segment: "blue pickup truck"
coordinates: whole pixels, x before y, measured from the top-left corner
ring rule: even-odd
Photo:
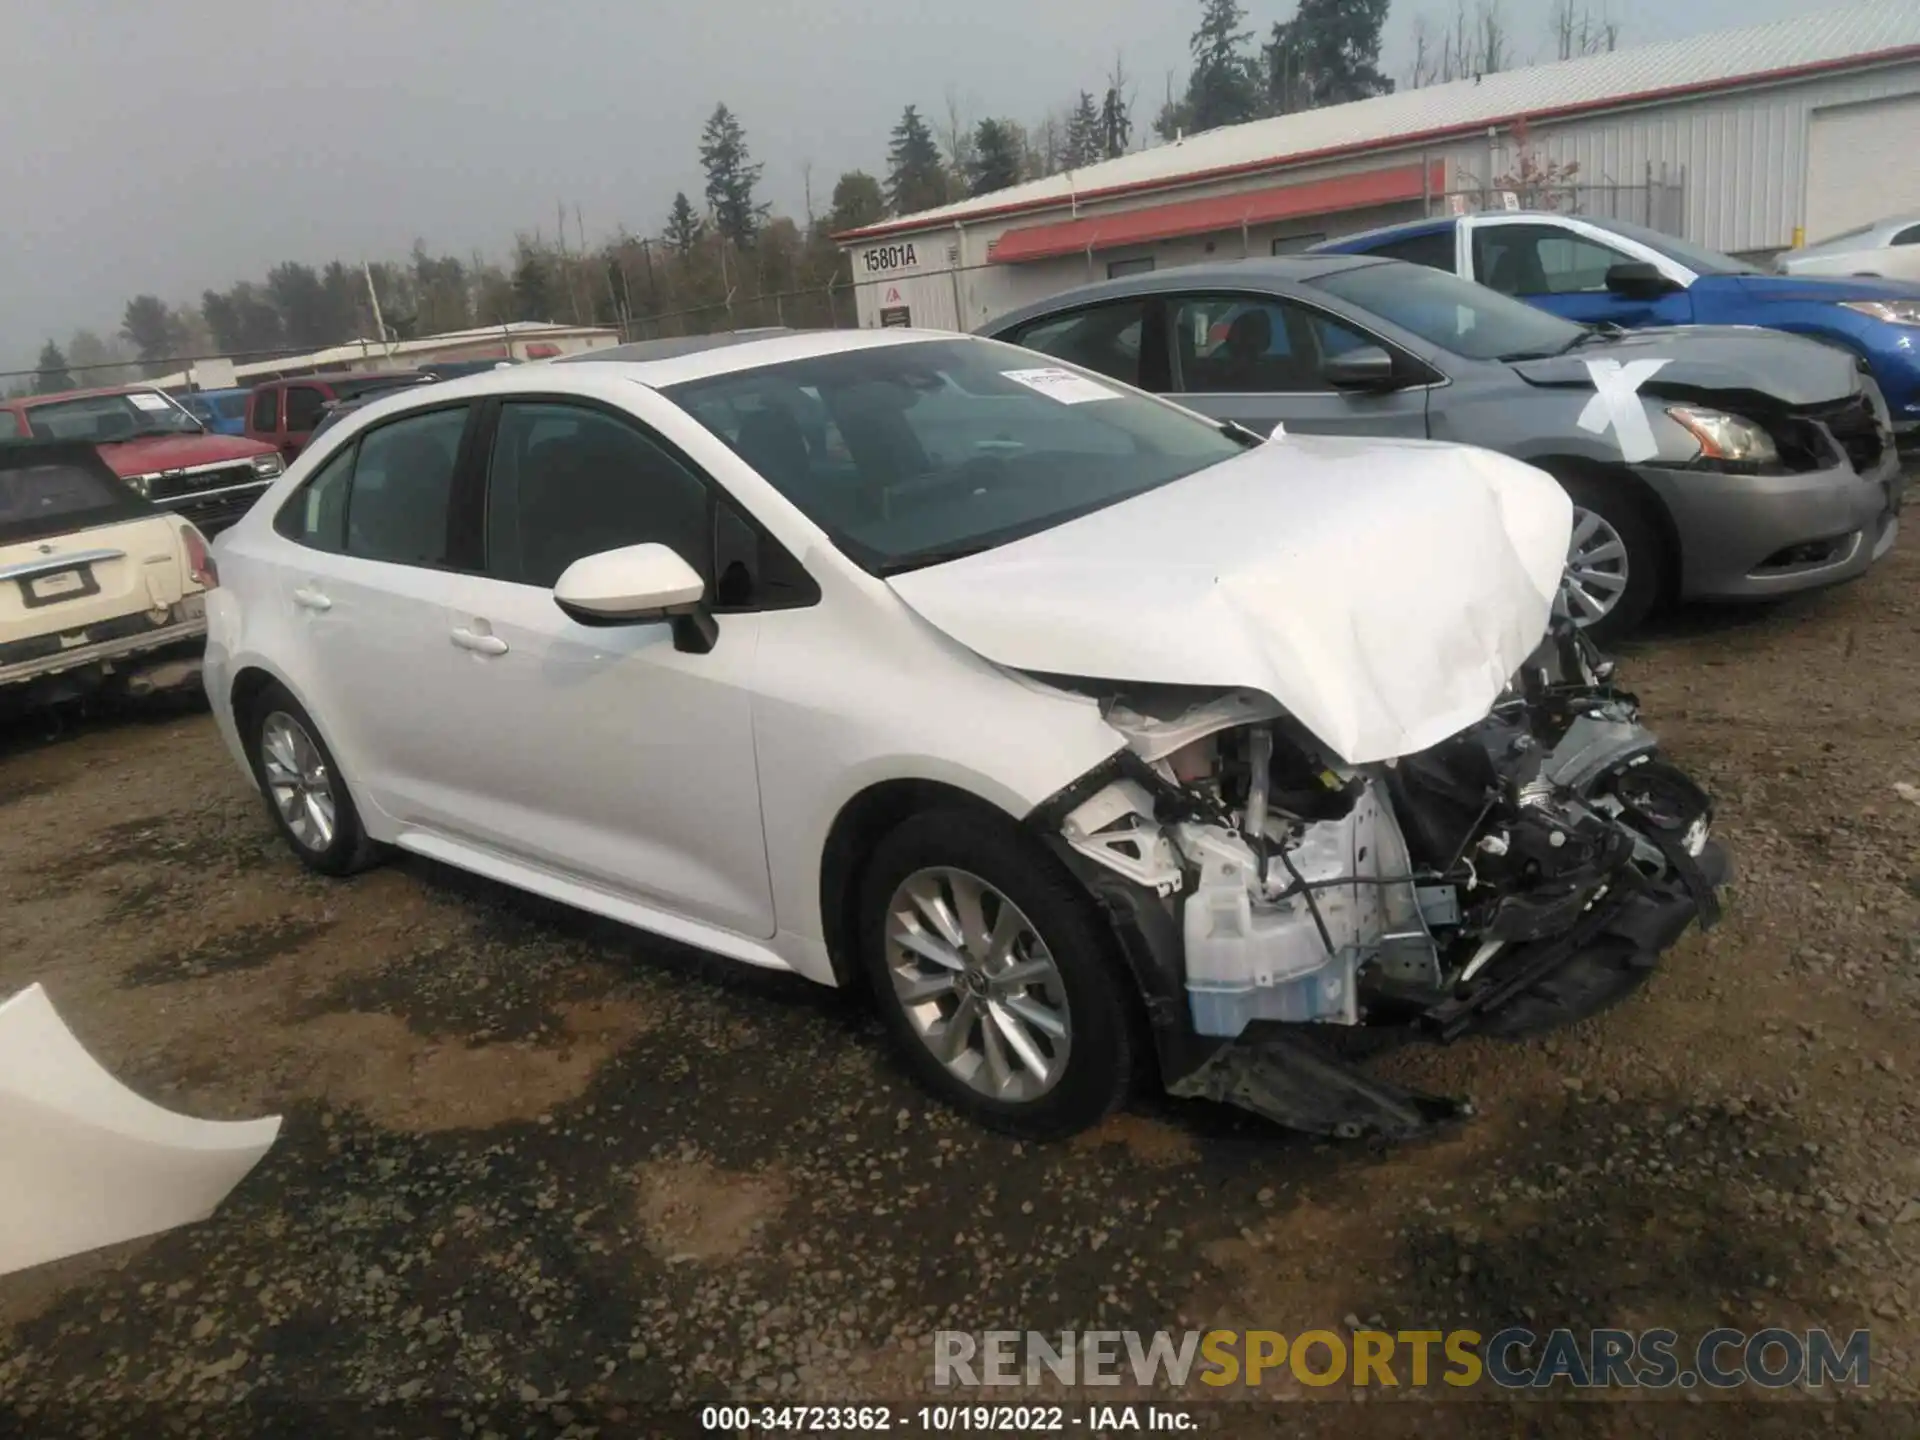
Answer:
[[[1824,277],[1770,274],[1735,259],[1632,223],[1542,212],[1498,212],[1410,222],[1323,242],[1316,250],[1392,257],[1447,270],[1578,322],[1631,328],[1691,324],[1760,326],[1807,335],[1850,349],[1865,360],[1885,399],[1903,450],[1920,445],[1920,284],[1869,277]]]

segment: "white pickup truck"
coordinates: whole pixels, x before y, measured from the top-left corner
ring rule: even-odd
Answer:
[[[90,444],[60,441],[0,444],[0,715],[38,709],[110,690],[138,695],[197,687],[206,631],[205,591],[218,582],[206,539],[188,520],[158,508],[121,481]]]

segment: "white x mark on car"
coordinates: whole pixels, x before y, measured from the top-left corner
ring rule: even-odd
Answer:
[[[344,875],[392,845],[754,964],[871,988],[907,1063],[933,1089],[986,1122],[1034,1135],[1078,1129],[1119,1103],[1141,1058],[1176,1092],[1224,1097],[1321,1133],[1418,1130],[1435,1106],[1348,1067],[1321,1041],[1359,1025],[1512,1032],[1579,1017],[1624,993],[1712,900],[1723,869],[1702,793],[1664,761],[1586,642],[1548,621],[1571,525],[1568,501],[1539,471],[1487,451],[1415,442],[1258,437],[994,340],[892,330],[654,342],[402,392],[340,422],[218,544],[206,674],[219,724],[302,861]]]

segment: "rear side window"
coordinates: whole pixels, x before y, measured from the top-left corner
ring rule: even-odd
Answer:
[[[277,431],[279,423],[279,391],[273,387],[257,391],[253,397],[250,428],[264,432]]]
[[[326,398],[319,389],[309,386],[295,386],[287,388],[286,397],[286,422],[289,433],[306,433],[313,429],[325,406]]]
[[[1449,272],[1456,270],[1456,242],[1454,232],[1450,229],[1385,242],[1370,247],[1366,253],[1382,257],[1402,260]]]
[[[449,523],[453,482],[470,407],[461,406],[407,416],[372,430],[328,460],[276,516],[276,530],[288,538],[317,549],[391,563],[436,567],[449,564]]]
[[[1920,223],[1905,228],[1896,233],[1889,242],[1893,246],[1900,246],[1920,244]]]

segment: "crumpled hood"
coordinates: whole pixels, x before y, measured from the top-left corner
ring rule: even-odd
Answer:
[[[1513,363],[1512,368],[1532,385],[1594,388],[1588,361],[1607,359],[1623,364],[1660,359],[1668,362],[1640,387],[1645,393],[1676,398],[1756,396],[1776,407],[1816,406],[1845,400],[1860,387],[1859,367],[1853,353],[1819,341],[1778,331],[1738,326],[1649,327],[1584,344],[1562,356]]]
[[[1526,464],[1484,449],[1427,442],[1288,435],[1192,476],[1033,536],[969,557],[890,578],[895,593],[926,620],[991,661],[1018,670],[1106,680],[1260,690],[1270,695],[1343,760],[1357,765],[1423,750],[1481,718],[1544,633],[1561,576],[1571,525],[1571,504],[1555,481]]]

